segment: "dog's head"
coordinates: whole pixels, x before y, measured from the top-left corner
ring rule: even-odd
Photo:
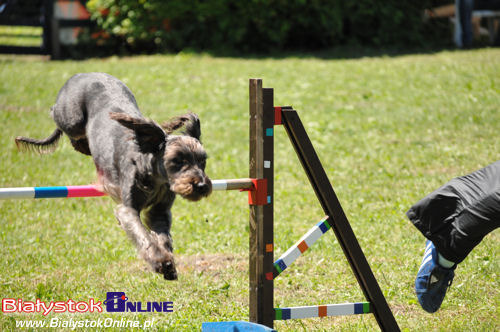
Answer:
[[[196,114],[190,113],[174,118],[160,126],[153,121],[140,118],[135,118],[123,113],[111,113],[110,117],[135,132],[135,139],[142,152],[156,155],[159,166],[158,176],[164,176],[170,190],[188,200],[196,201],[211,194],[212,188],[211,181],[205,173],[207,155],[200,141],[201,133],[200,121]],[[180,135],[173,135],[174,130],[182,129]]]
[[[162,125],[168,134],[167,139],[167,144],[164,156],[164,166],[169,179],[170,189],[174,192],[189,200],[196,201],[210,194],[212,190],[212,185],[210,180],[205,173],[207,155],[200,141],[201,133],[200,122],[198,116],[193,113],[189,113],[170,120]],[[172,131],[184,128],[180,135],[171,135]]]

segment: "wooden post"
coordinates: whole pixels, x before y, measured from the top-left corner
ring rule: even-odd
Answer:
[[[61,58],[61,54],[60,33],[60,27],[58,19],[55,15],[53,15],[50,24],[51,22],[51,50],[50,52],[51,60],[57,60]]]
[[[43,19],[42,23],[43,31],[43,35],[42,40],[43,38],[41,49],[43,53],[50,55],[52,54],[52,48],[53,28],[52,23],[54,15],[54,0],[43,0]]]
[[[274,160],[273,156],[274,140],[274,118],[273,89],[262,89],[262,79],[251,79],[249,84],[250,108],[250,178],[259,179],[266,179],[267,185],[267,204],[261,205],[250,205],[250,217],[249,292],[249,321],[273,327],[274,314],[273,291],[273,280],[272,275],[274,258],[273,253],[274,249],[273,232],[273,178]]]

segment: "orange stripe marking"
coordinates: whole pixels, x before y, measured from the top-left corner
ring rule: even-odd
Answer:
[[[327,316],[327,306],[323,305],[319,306],[318,307],[318,317],[323,317]]]
[[[303,242],[299,243],[298,247],[301,253],[302,253],[308,249],[308,247],[306,243],[304,242],[306,241],[301,241]]]

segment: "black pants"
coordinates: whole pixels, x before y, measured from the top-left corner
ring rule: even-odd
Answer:
[[[500,226],[500,160],[468,175],[453,179],[443,186],[427,196],[411,207],[407,214],[408,218],[422,233],[425,237],[432,241],[441,255],[447,259],[456,263],[463,261],[473,248],[489,233]]]

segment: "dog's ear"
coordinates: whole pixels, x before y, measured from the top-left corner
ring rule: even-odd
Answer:
[[[188,135],[197,139],[200,140],[201,134],[201,129],[199,117],[195,113],[191,113],[191,112],[186,114],[176,117],[162,124],[161,127],[169,134],[178,129],[184,127],[183,134]]]
[[[162,128],[153,121],[141,118],[136,118],[124,113],[110,112],[109,114],[110,118],[117,121],[122,125],[134,131],[135,133],[135,138],[142,152],[152,153],[156,153],[160,151],[164,148],[166,140],[166,135]]]

